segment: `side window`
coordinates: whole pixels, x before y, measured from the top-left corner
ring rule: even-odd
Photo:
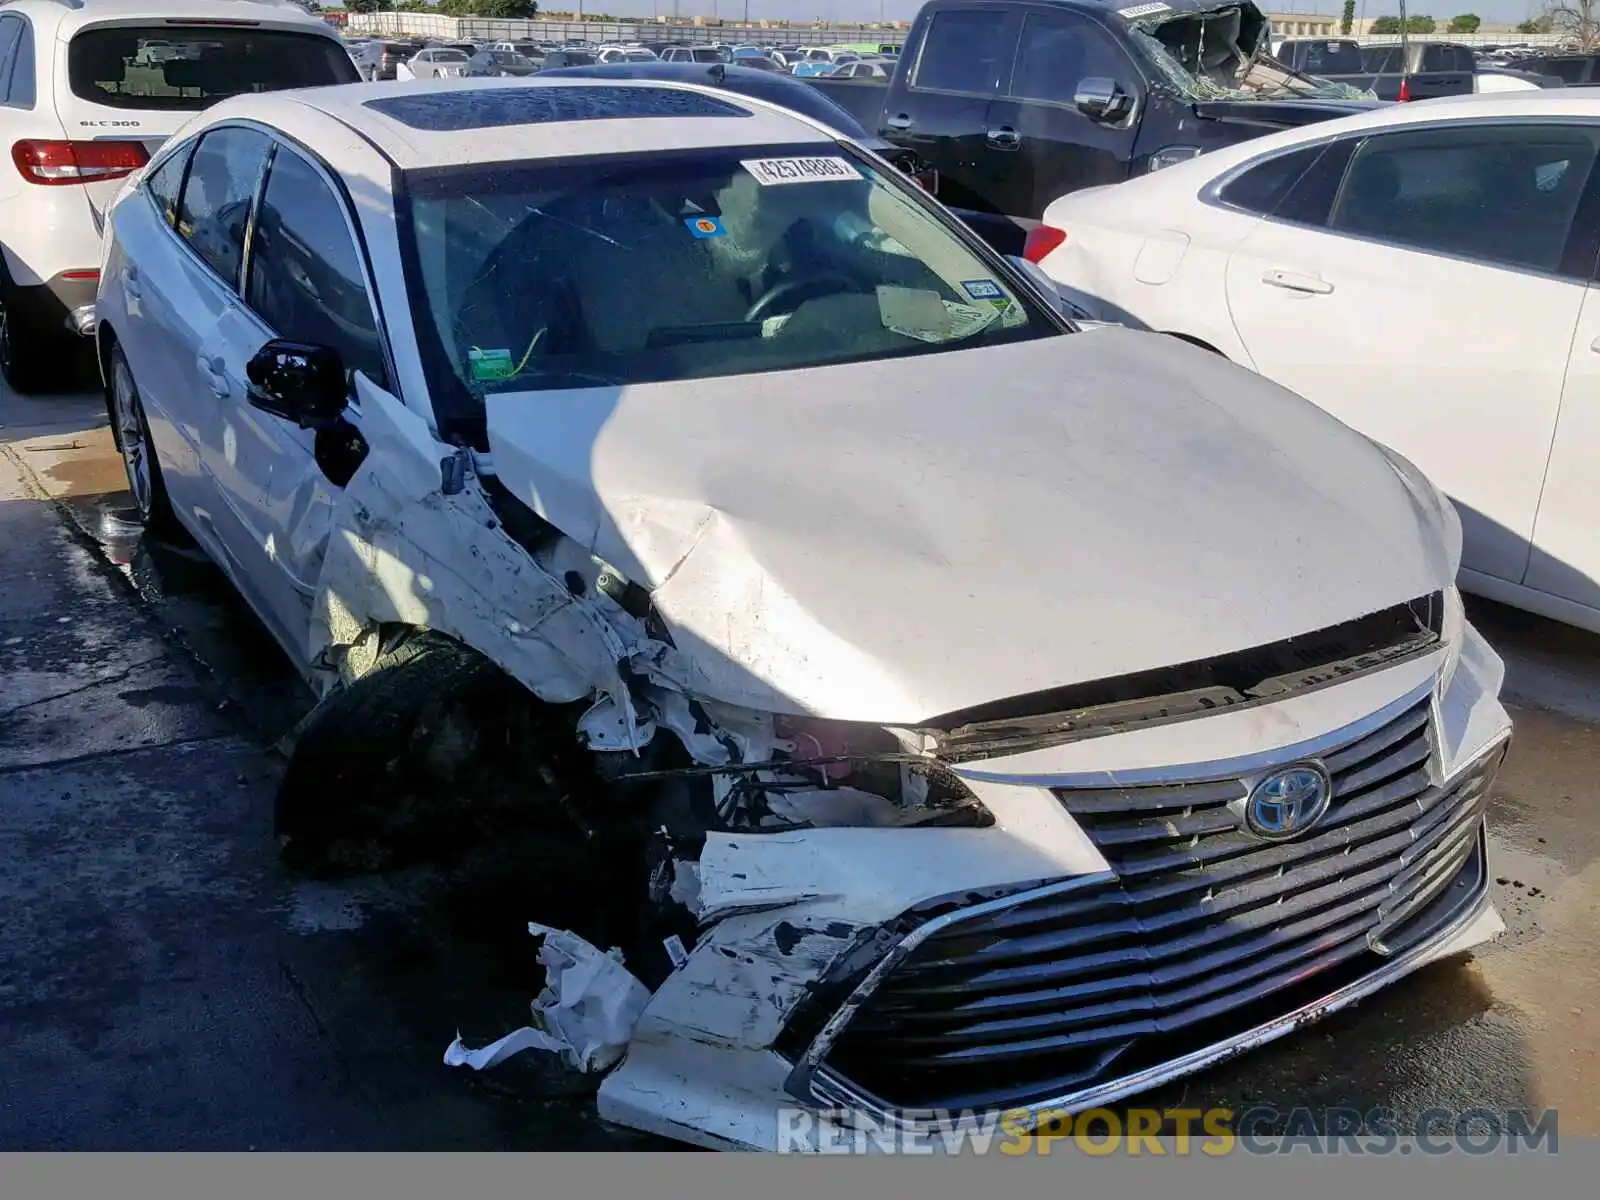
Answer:
[[[1329,229],[1377,238],[1421,251],[1443,253],[1545,272],[1559,272],[1575,215],[1596,157],[1596,131],[1580,126],[1477,126],[1461,123],[1451,127],[1393,133],[1368,138],[1356,149],[1330,216]]]
[[[367,290],[360,252],[347,224],[344,205],[324,177],[297,153],[280,147],[272,162],[253,237],[246,302],[281,338],[330,346],[339,351],[347,369],[360,370],[381,383],[385,379],[384,363],[376,321]]]
[[[1072,15],[1031,12],[1026,17],[1010,89],[1013,98],[1071,104],[1080,81],[1091,77],[1110,78],[1127,87],[1129,72],[1127,60],[1103,30],[1086,19]]]
[[[230,286],[238,287],[246,230],[257,181],[270,143],[264,134],[245,128],[221,128],[204,134],[194,152],[178,208],[177,230],[197,252]]]
[[[13,70],[23,25],[22,18],[13,15],[0,15],[0,99],[4,99]]]
[[[6,106],[32,110],[36,103],[35,41],[31,23],[20,20],[20,30],[10,75],[9,87],[4,99]]]
[[[1272,215],[1293,186],[1322,153],[1323,146],[1313,146],[1272,157],[1242,172],[1221,188],[1217,197],[1229,206],[1262,216]]]
[[[968,10],[953,9],[937,12],[932,19],[919,51],[912,85],[918,88],[974,94],[991,94],[997,90],[1015,45],[1015,33],[1011,24],[994,9]]]
[[[183,184],[184,173],[193,149],[191,142],[173,152],[152,172],[145,177],[144,186],[153,202],[161,213],[166,224],[173,227],[177,223],[179,195]]]

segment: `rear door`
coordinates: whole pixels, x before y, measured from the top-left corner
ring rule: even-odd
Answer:
[[[195,25],[149,19],[98,22],[77,30],[61,52],[64,68],[56,72],[56,103],[69,139],[137,145],[147,156],[193,114],[228,96],[281,89],[358,81],[359,73],[342,45],[334,38],[290,27]],[[106,208],[121,189],[121,179],[87,183],[83,189],[99,226]]]
[[[1591,281],[1584,293],[1565,378],[1548,471],[1540,499],[1525,586],[1600,612],[1600,538],[1595,515],[1600,512],[1600,273],[1591,272]],[[1600,167],[1595,166],[1576,217],[1567,260],[1574,271],[1585,261],[1600,266]]]
[[[1465,533],[1464,567],[1510,583],[1522,583],[1560,401],[1567,358],[1594,259],[1575,266],[1567,245],[1600,138],[1586,125],[1456,122],[1342,140],[1235,250],[1228,263],[1227,298],[1236,327],[1257,369],[1413,461],[1456,501]],[[1343,171],[1319,169],[1337,160]]]
[[[939,199],[953,207],[981,213],[997,213],[987,143],[990,106],[1009,80],[1021,27],[1021,10],[990,5],[981,7],[942,7],[933,12],[903,81],[891,87],[883,120],[882,137],[912,150],[939,173]]]
[[[1144,89],[1139,70],[1109,32],[1089,17],[1073,10],[1026,9],[1013,68],[1001,95],[990,104],[985,129],[980,174],[985,179],[986,196],[1001,213],[1038,220],[1049,202],[1078,188],[1116,182],[1128,176]],[[1128,109],[1114,120],[1097,120],[1078,110],[1074,100],[1085,80],[1110,80],[1128,99]]]

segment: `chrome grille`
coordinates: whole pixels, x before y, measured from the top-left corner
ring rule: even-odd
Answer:
[[[916,946],[883,977],[836,1039],[823,1062],[827,1069],[887,1108],[963,1108],[1023,1104],[1111,1081],[1156,1053],[1162,1061],[1196,1048],[1185,1033],[1214,1042],[1217,1023],[1319,973],[1392,950],[1438,906],[1456,910],[1476,895],[1445,896],[1452,882],[1468,882],[1490,785],[1504,748],[1498,747],[1441,788],[1429,784],[1429,705],[1424,700],[1376,731],[1320,754],[1335,786],[1329,810],[1310,836],[1291,842],[1265,843],[1244,831],[1233,807],[1246,793],[1239,779],[1095,790],[1064,790],[1056,793],[1109,861],[1115,878],[1041,895],[949,924]]]

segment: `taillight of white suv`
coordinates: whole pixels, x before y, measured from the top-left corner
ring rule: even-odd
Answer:
[[[44,186],[61,186],[106,181],[127,176],[145,165],[149,157],[145,144],[135,141],[108,141],[22,140],[12,147],[12,159],[25,182]]]

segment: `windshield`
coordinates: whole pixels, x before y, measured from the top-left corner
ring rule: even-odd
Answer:
[[[1371,92],[1301,74],[1265,53],[1266,20],[1253,4],[1233,4],[1202,12],[1184,14],[1167,19],[1154,15],[1129,21],[1129,38],[1161,79],[1189,99],[1342,98],[1371,98]]]
[[[359,74],[342,44],[328,37],[285,31],[163,25],[152,29],[124,26],[88,29],[74,36],[68,50],[68,78],[73,95],[93,103],[119,109],[199,111],[226,97],[240,94],[359,81]]]
[[[616,157],[585,163],[470,166],[406,174],[401,213],[414,315],[436,405],[446,414],[480,412],[482,395],[750,374],[1023,340],[1062,332],[1029,297],[1018,293],[977,246],[956,234],[912,187],[827,142],[812,146]]]
[[[1349,41],[1299,43],[1294,47],[1293,62],[1298,68],[1313,75],[1324,76],[1362,74],[1362,58],[1361,49],[1357,43]]]

